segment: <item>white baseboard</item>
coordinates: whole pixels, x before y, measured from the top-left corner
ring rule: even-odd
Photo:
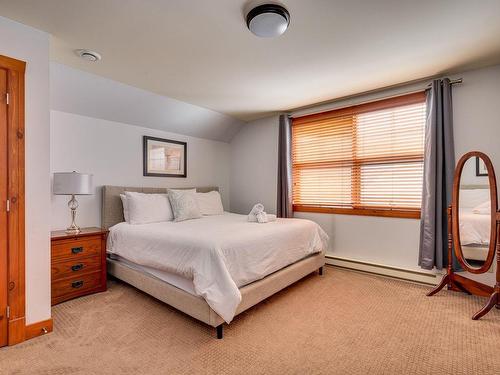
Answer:
[[[432,285],[437,285],[443,276],[439,273],[428,271],[418,271],[401,268],[356,260],[347,258],[333,256],[326,254],[326,263],[334,266],[366,272],[391,277],[416,282]]]

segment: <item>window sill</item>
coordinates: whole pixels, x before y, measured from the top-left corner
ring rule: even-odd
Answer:
[[[364,208],[347,208],[335,207],[315,206],[293,205],[293,211],[298,212],[327,213],[333,214],[352,215],[366,216],[385,217],[399,218],[420,219],[420,210],[386,209]]]

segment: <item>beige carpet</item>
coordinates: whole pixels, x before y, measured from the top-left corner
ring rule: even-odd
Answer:
[[[212,329],[124,284],[112,282],[108,292],[67,302],[54,308],[55,331],[51,334],[0,351],[0,374],[6,374],[435,374],[500,374],[500,311],[495,310],[479,321],[471,321],[470,316],[483,305],[484,299],[446,291],[431,298],[424,297],[430,287],[328,267],[324,277],[312,275],[240,316],[225,330],[225,340],[216,340]]]

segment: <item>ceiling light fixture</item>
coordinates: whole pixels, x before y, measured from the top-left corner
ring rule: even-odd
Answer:
[[[290,14],[284,7],[274,4],[264,4],[254,8],[248,13],[246,18],[247,26],[251,32],[257,36],[267,38],[280,36],[286,31],[290,23]]]
[[[94,51],[83,49],[79,49],[75,51],[78,56],[83,59],[87,61],[93,62],[97,62],[98,61],[102,58],[100,54]]]

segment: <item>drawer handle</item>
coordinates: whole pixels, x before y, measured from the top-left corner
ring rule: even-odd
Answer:
[[[79,288],[83,286],[84,282],[83,280],[78,280],[80,281],[76,281],[72,282],[71,286],[74,288]]]
[[[73,254],[77,254],[82,253],[84,249],[82,248],[84,247],[75,247],[71,249],[71,250]]]
[[[75,272],[83,269],[84,268],[84,264],[82,263],[78,264],[76,264],[71,267],[71,270]]]

